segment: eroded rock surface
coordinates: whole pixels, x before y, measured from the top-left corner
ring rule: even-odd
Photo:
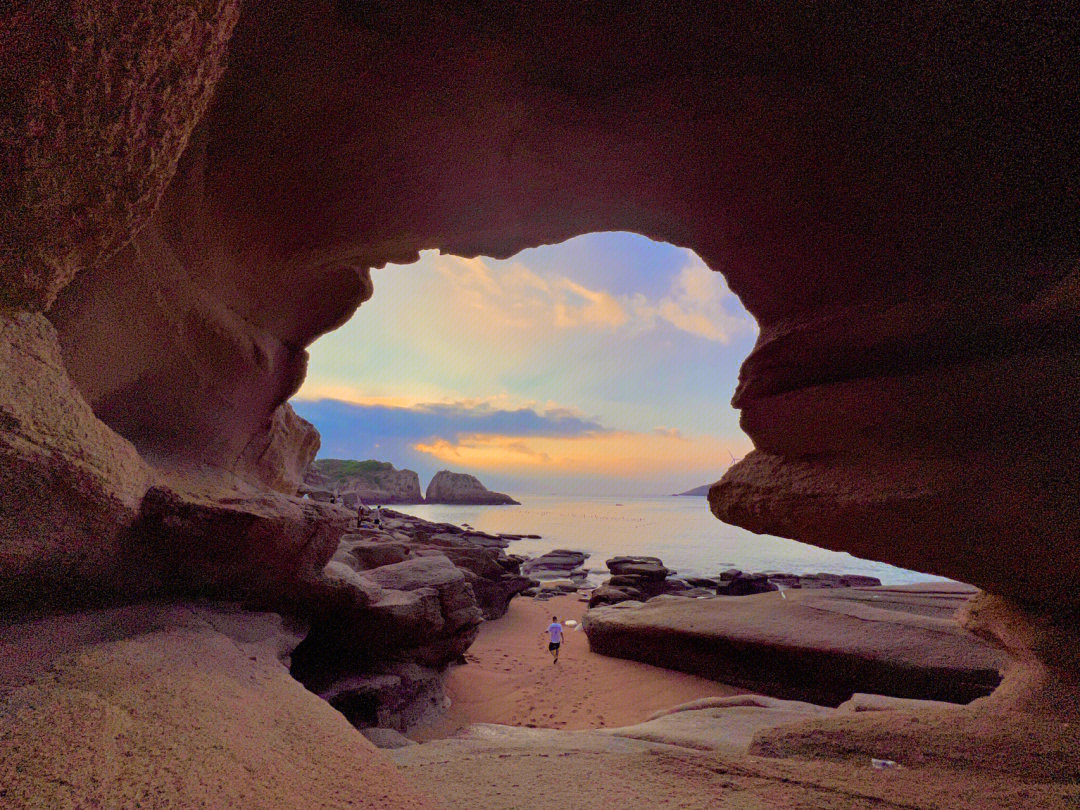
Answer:
[[[284,662],[299,636],[276,615],[241,612],[230,606],[179,604],[134,606],[4,625],[0,640],[0,782],[5,807],[76,807],[221,806],[419,810],[432,807],[341,715],[290,677]]]

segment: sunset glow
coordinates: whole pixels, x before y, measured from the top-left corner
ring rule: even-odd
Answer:
[[[625,233],[599,233],[523,252],[510,259],[464,258],[427,251],[417,263],[372,271],[376,293],[347,325],[312,346],[308,378],[292,404],[323,433],[321,457],[376,458],[419,471],[423,479],[441,467],[474,473],[490,484],[513,491],[580,491],[653,494],[688,488],[718,478],[730,463],[751,447],[729,406],[739,366],[756,339],[756,326],[723,280],[690,251]]]

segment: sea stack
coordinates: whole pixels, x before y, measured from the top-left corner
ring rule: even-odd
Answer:
[[[428,486],[425,499],[426,503],[482,505],[519,505],[518,501],[505,494],[489,491],[475,476],[443,470],[435,474]]]

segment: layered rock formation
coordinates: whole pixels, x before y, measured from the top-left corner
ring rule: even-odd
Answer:
[[[945,586],[943,591],[914,586],[903,588],[844,589],[825,591],[792,591],[782,599],[779,594],[763,594],[737,599],[684,599],[662,596],[644,605],[603,607],[586,613],[582,623],[592,651],[682,670],[780,697],[836,706],[860,690],[901,697],[966,703],[989,694],[997,686],[1009,660],[1007,655],[960,627],[954,614],[975,592],[966,586]]]
[[[489,491],[475,476],[443,470],[434,475],[427,488],[425,499],[428,503],[478,505],[519,505],[517,501],[505,494]]]
[[[378,523],[361,519],[359,527],[344,535],[317,583],[298,598],[298,608],[312,627],[294,655],[292,672],[299,680],[345,714],[357,727],[383,727],[403,731],[439,719],[444,707],[442,672],[448,664],[459,661],[475,638],[481,621],[503,616],[511,598],[536,582],[519,574],[520,559],[504,554],[512,538],[470,531],[454,525],[432,523],[387,509]]]
[[[413,504],[422,503],[424,499],[421,493],[418,474],[411,470],[398,470],[389,462],[322,459],[311,464],[304,477],[305,486],[339,493],[343,503],[350,508],[355,509],[362,505],[387,504]]]

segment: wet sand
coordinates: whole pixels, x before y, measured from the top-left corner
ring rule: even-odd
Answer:
[[[643,721],[656,711],[704,697],[740,694],[742,690],[702,678],[623,659],[610,658],[589,652],[587,635],[581,630],[567,630],[557,665],[551,662],[545,630],[554,614],[562,621],[573,618],[579,622],[587,606],[575,594],[544,601],[515,597],[506,616],[484,624],[476,641],[466,654],[467,664],[453,667],[448,674],[447,690],[452,703],[445,720],[436,726],[409,735],[415,739],[426,740],[449,736],[471,723],[490,723],[570,730],[624,726]]]

